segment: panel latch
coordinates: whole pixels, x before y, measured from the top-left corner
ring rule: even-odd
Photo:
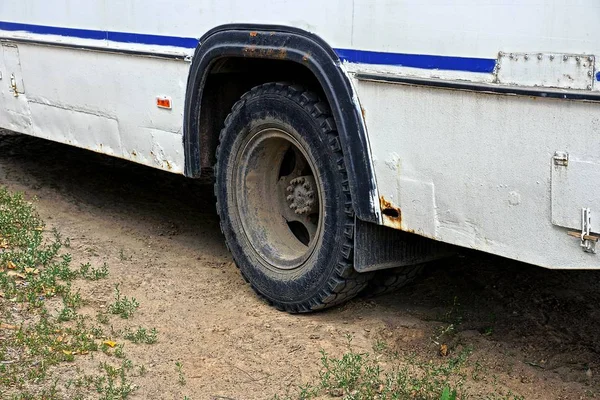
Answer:
[[[11,92],[13,93],[14,97],[18,97],[19,95],[19,94],[16,81],[14,74],[11,74],[10,85]]]
[[[581,232],[568,232],[569,235],[580,238],[581,242],[580,245],[585,252],[596,254],[596,244],[600,239],[600,237],[592,234],[591,227],[591,212],[590,208],[582,208],[582,227]]]

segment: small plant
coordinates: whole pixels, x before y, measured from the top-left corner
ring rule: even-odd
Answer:
[[[443,390],[441,395],[440,400],[456,400],[457,398],[457,392],[454,390],[450,391],[452,390],[450,388],[446,386]]]
[[[132,316],[135,311],[139,306],[139,304],[134,297],[130,299],[124,296],[122,296],[119,287],[119,283],[115,287],[115,302],[109,305],[108,310],[111,313],[119,316],[124,319],[127,319]]]
[[[130,261],[132,260],[132,256],[126,256],[122,247],[119,252],[119,257],[121,261]]]
[[[120,344],[116,346],[114,353],[115,357],[122,359],[124,359],[125,358],[125,354],[123,348],[124,348],[124,344]]]
[[[57,318],[58,321],[61,322],[69,321],[74,319],[76,315],[75,309],[68,307],[65,306],[60,312]]]
[[[144,376],[147,372],[147,370],[145,366],[143,365],[139,365],[138,368],[138,375],[140,376]]]
[[[124,334],[124,338],[133,342],[134,343],[154,344],[157,340],[157,330],[153,327],[149,332],[146,328],[140,327],[134,332],[127,330]]]
[[[382,340],[378,340],[374,343],[373,347],[373,351],[376,353],[383,353],[386,349],[387,351],[388,346],[386,342]]]
[[[183,372],[183,367],[182,363],[178,361],[178,362],[175,363],[178,374],[178,382],[181,386],[185,386],[186,384],[186,380],[185,376]]]

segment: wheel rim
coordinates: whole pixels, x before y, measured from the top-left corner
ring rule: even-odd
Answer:
[[[313,162],[298,140],[288,132],[274,127],[268,127],[247,136],[236,157],[235,176],[233,189],[238,215],[244,234],[252,249],[259,257],[260,263],[273,271],[290,271],[301,267],[310,257],[321,239],[323,208],[321,184]]]

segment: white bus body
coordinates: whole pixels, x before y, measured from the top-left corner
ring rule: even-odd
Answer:
[[[549,268],[599,269],[600,257],[595,251],[600,225],[600,65],[600,4],[597,0],[513,1],[380,1],[376,0],[284,1],[89,0],[81,3],[67,0],[5,0],[0,3],[0,127],[104,153],[179,174],[186,173],[185,133],[185,105],[192,66],[207,32],[234,29],[241,23],[251,36],[273,31],[311,32],[337,54],[336,66],[346,75],[353,89],[353,104],[365,125],[367,149],[364,156],[371,168],[375,185],[358,199],[371,205],[375,222],[439,241],[495,254]],[[244,55],[279,58],[258,46]],[[170,108],[157,107],[158,98],[170,101]],[[282,47],[281,60],[296,51]]]

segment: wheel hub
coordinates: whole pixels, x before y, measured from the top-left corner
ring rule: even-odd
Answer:
[[[318,205],[315,198],[316,196],[315,190],[316,184],[314,178],[311,176],[303,176],[292,179],[286,189],[288,194],[286,198],[290,209],[291,209],[298,215],[308,215],[317,212]]]

